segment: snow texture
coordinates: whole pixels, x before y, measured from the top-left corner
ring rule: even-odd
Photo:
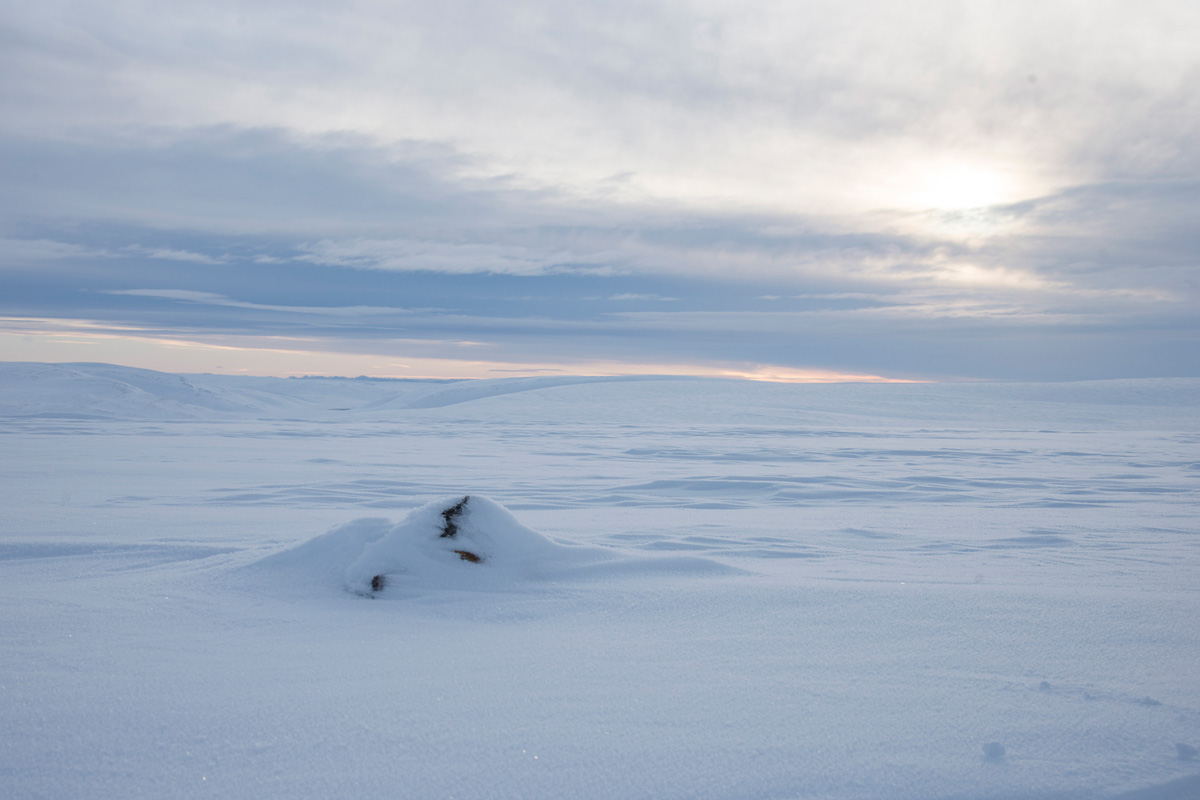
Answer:
[[[1198,798],[1200,604],[1200,381],[1179,379],[1052,384],[786,385],[711,380],[534,378],[465,382],[179,376],[98,364],[0,364],[0,720],[0,794],[7,798],[116,797],[712,798],[1170,800]]]

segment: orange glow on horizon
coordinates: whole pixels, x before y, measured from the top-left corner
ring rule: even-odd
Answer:
[[[187,338],[155,334],[129,327],[91,321],[0,317],[0,360],[61,363],[80,362],[102,362],[175,373],[205,373],[275,377],[321,376],[426,379],[474,379],[545,376],[681,376],[722,378],[785,383],[878,382],[910,383],[915,381],[872,375],[771,365],[721,362],[703,363],[645,363],[618,361],[587,361],[544,363],[528,363],[476,358],[431,357],[339,351],[330,349],[334,342],[312,338],[263,336],[237,337],[216,334]],[[413,344],[407,340],[398,346]]]

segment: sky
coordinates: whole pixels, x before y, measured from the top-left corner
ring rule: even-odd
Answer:
[[[179,372],[494,378],[538,374],[699,374],[779,380],[1067,380],[1200,375],[1200,8],[1193,0],[823,1],[466,2],[221,0],[196,4],[109,0],[0,0],[0,361],[101,361]]]

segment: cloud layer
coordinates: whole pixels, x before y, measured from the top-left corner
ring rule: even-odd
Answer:
[[[929,3],[915,9],[879,2],[738,5],[724,2],[447,4],[217,2],[195,11],[144,3],[48,2],[0,11],[0,170],[0,358],[30,358],[55,330],[132,342],[189,342],[266,353],[265,340],[303,352],[441,359],[463,373],[676,364],[711,370],[820,370],[891,377],[1072,378],[1198,374],[1200,153],[1192,144],[1200,133],[1200,10],[1179,2],[1118,3]]]

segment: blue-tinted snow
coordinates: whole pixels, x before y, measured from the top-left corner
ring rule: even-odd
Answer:
[[[785,385],[703,380],[567,381],[557,378],[458,383],[176,376],[104,365],[1,364],[0,369],[0,717],[6,722],[0,777],[6,796],[455,797],[1192,798],[1200,791],[1193,751],[1200,742],[1200,593],[1200,380],[1126,381],[1067,384]],[[462,541],[490,559],[462,562],[435,534],[440,504],[469,493],[481,503]],[[347,584],[378,569],[394,578],[377,594]]]

